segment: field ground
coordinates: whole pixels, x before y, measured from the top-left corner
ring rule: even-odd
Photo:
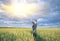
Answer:
[[[37,36],[35,39],[37,40],[34,40],[34,38],[32,34],[32,29],[30,28],[0,28],[0,41],[60,41],[60,28],[37,28],[37,34],[36,32]]]

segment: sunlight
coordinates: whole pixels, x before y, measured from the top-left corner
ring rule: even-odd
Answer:
[[[24,18],[22,17],[27,17],[31,15],[33,15],[36,10],[37,6],[36,4],[31,4],[23,2],[23,1],[19,3],[18,0],[16,0],[12,3],[10,4],[12,5],[5,5],[4,7],[7,13],[8,12],[11,16],[15,17]],[[14,0],[10,0],[12,1]]]
[[[43,3],[28,3],[27,0],[20,0],[20,3],[19,0],[11,0],[11,4],[8,5],[4,5],[3,7],[5,11],[9,14],[9,16],[13,17],[22,18],[29,18],[27,17],[32,16],[36,14],[37,14],[38,11],[41,11],[39,12],[43,11],[45,4],[46,3],[41,2]]]

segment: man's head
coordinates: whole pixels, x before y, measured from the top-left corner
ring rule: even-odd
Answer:
[[[37,20],[34,20],[33,23],[36,24],[37,22]]]

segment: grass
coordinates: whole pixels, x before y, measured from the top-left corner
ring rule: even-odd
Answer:
[[[0,28],[0,41],[54,41],[60,41],[60,28],[38,28],[37,31],[36,35],[37,33],[37,37],[35,37],[35,40],[34,39],[34,38],[32,34],[32,29],[30,28]]]

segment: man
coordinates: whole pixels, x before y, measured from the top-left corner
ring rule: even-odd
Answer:
[[[33,28],[33,36],[36,37],[36,32],[37,24],[37,20],[35,20],[31,23],[33,23],[32,30]]]

